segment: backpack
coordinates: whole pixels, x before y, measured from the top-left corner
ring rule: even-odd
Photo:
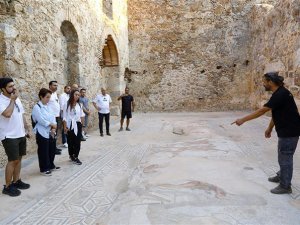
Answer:
[[[37,121],[33,121],[35,120],[33,118],[31,114],[31,120],[32,128],[34,129],[37,123]],[[42,107],[37,103],[37,104],[39,107],[40,108]]]

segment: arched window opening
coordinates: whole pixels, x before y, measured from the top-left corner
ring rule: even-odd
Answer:
[[[117,48],[115,43],[111,35],[107,35],[109,36],[106,38],[104,47],[102,51],[102,60],[100,61],[100,65],[103,67],[108,67],[119,66],[119,58]]]

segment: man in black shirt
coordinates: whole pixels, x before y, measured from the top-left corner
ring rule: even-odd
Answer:
[[[272,72],[264,75],[264,86],[267,91],[272,91],[273,93],[270,99],[263,107],[252,113],[240,119],[237,119],[234,123],[239,126],[248,121],[257,118],[272,109],[272,118],[266,131],[265,132],[265,137],[270,139],[272,130],[274,126],[278,137],[278,160],[280,169],[277,173],[277,175],[268,179],[271,182],[280,183],[277,187],[271,190],[271,193],[276,194],[292,193],[291,184],[293,169],[293,156],[296,149],[300,133],[300,118],[298,110],[292,94],[284,86],[283,77],[279,76],[277,72]]]
[[[132,112],[134,112],[135,103],[134,102],[133,96],[129,94],[129,89],[127,86],[125,89],[125,94],[124,94],[119,97],[118,96],[118,100],[122,100],[122,107],[121,116],[120,127],[119,131],[122,131],[123,129],[124,118],[127,117],[126,126],[126,131],[130,131],[129,127],[130,119],[131,117],[132,119]]]

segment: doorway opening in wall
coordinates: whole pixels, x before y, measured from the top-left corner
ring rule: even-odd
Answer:
[[[120,94],[120,77],[119,56],[117,48],[117,47],[113,38],[112,35],[108,35],[106,39],[105,40],[104,45],[102,51],[102,57],[100,61],[102,80],[102,86],[107,89],[108,92],[112,98],[113,102],[113,105],[117,105],[117,98]]]
[[[63,63],[63,68],[64,74],[62,83],[70,85],[75,84],[80,84],[79,67],[79,65],[78,44],[79,44],[77,31],[73,25],[70,21],[63,21],[62,26],[61,24],[62,39]]]

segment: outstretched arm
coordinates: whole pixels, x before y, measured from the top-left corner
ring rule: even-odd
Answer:
[[[239,126],[248,121],[251,120],[255,119],[261,116],[270,110],[272,109],[267,107],[263,106],[265,107],[263,107],[248,115],[242,118],[238,119],[231,124],[235,124]]]

